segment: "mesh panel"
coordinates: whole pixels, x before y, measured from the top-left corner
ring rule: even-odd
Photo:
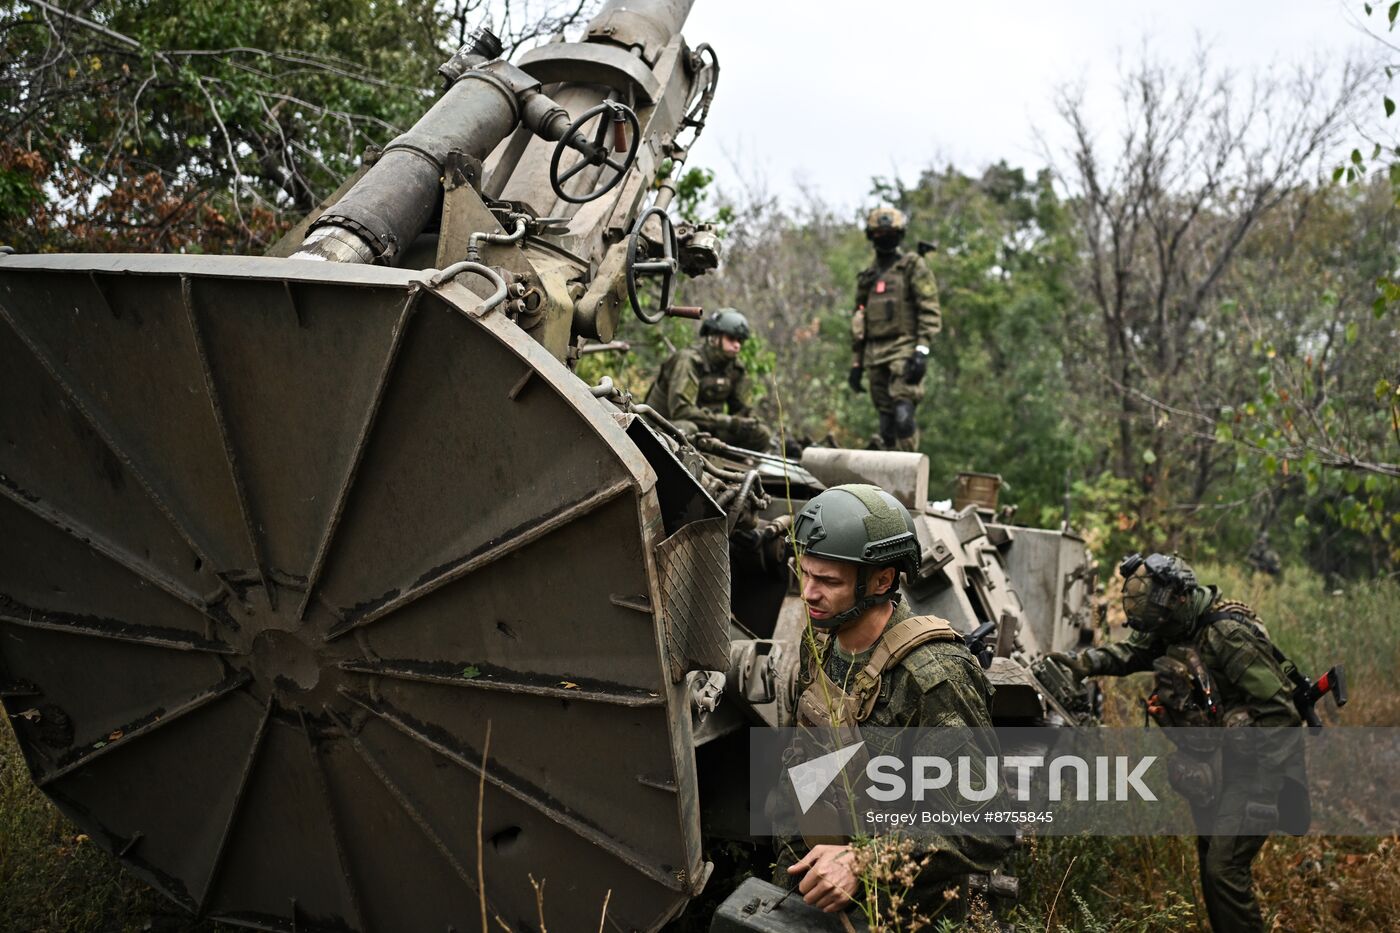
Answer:
[[[657,553],[661,583],[667,657],[673,682],[679,682],[688,671],[701,670],[727,671],[729,662],[728,618],[729,614],[730,571],[725,519],[721,517],[688,523],[658,546]]]

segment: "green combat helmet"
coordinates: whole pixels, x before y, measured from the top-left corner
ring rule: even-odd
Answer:
[[[1124,578],[1123,604],[1128,626],[1138,631],[1170,637],[1180,633],[1204,608],[1198,596],[1205,592],[1199,585],[1193,569],[1178,557],[1154,553],[1144,558],[1139,552],[1124,558],[1118,572]]]
[[[871,570],[889,567],[908,574],[917,572],[922,557],[911,514],[896,498],[878,487],[866,484],[846,484],[827,489],[808,502],[794,522],[794,539],[799,557],[805,555],[858,564],[854,605],[850,609],[813,623],[822,628],[836,628],[882,602],[899,600],[897,583],[884,593],[868,595],[865,590]]]
[[[867,215],[865,230],[867,238],[872,238],[881,233],[887,231],[902,234],[907,226],[907,219],[905,214],[896,208],[885,206],[873,208]]]
[[[709,314],[702,323],[700,330],[700,336],[721,335],[729,336],[742,342],[747,340],[751,333],[749,324],[745,316],[735,308],[723,308]]]

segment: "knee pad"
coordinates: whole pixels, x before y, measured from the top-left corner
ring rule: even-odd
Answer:
[[[895,436],[899,438],[908,438],[914,435],[916,426],[914,417],[915,407],[913,401],[900,400],[895,403],[892,420]]]

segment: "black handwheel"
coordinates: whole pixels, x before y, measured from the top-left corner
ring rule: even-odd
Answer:
[[[639,149],[640,135],[638,118],[631,109],[620,103],[606,101],[582,113],[566,130],[554,149],[550,165],[549,181],[555,194],[564,201],[576,204],[587,203],[612,190],[623,178],[634,162]],[[571,195],[564,190],[563,185],[589,166],[604,166],[600,177],[604,182],[581,196]],[[570,149],[578,150],[584,157],[560,173],[560,162],[565,152]],[[601,117],[590,138],[581,131],[590,121]],[[614,147],[618,141],[626,142],[626,149],[622,160],[618,161]],[[620,140],[619,133],[627,133],[627,139]],[[608,138],[610,130],[614,134],[612,141]]]
[[[671,306],[672,289],[678,265],[677,260],[678,247],[674,226],[668,214],[662,208],[652,207],[641,214],[628,238],[625,273],[628,296],[632,308],[637,318],[648,324],[654,324],[665,318],[667,309]],[[650,315],[642,309],[637,290],[637,275],[659,276],[661,280],[661,294],[657,310]],[[640,253],[649,246],[642,234],[643,227],[651,216],[657,216],[661,231],[660,244],[662,255],[657,259],[641,258]]]

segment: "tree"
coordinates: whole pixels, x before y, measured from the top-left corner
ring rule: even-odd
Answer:
[[[446,40],[485,13],[486,0],[462,0],[444,9],[432,0],[132,0],[104,5],[88,0],[9,0],[0,6],[0,240],[23,250],[201,250],[255,253],[340,185],[367,146],[385,143],[415,121],[436,95],[436,68],[453,50]],[[523,4],[498,3],[508,48],[580,19],[590,2],[536,4],[534,16]]]
[[[1213,66],[1204,51],[1188,69],[1173,69],[1145,56],[1121,81],[1124,122],[1111,154],[1105,155],[1080,94],[1063,92],[1057,108],[1074,141],[1058,163],[1079,228],[1084,293],[1089,296],[1097,326],[1070,329],[1086,337],[1069,353],[1078,389],[1113,411],[1115,473],[1140,483],[1143,511],[1149,521],[1173,503],[1200,504],[1231,454],[1191,418],[1213,425],[1221,407],[1241,390],[1230,350],[1235,323],[1222,313],[1221,288],[1257,225],[1312,182],[1347,121],[1350,106],[1368,77],[1349,63],[1333,76],[1323,67],[1297,70],[1284,79],[1264,75],[1247,82]]]
[[[1384,296],[1377,296],[1377,282],[1392,271],[1400,219],[1388,181],[1376,178],[1350,187],[1323,186],[1298,196],[1262,228],[1225,287],[1229,311],[1237,322],[1236,354],[1246,385],[1237,403],[1223,407],[1213,429],[1222,449],[1232,452],[1234,473],[1266,493],[1261,528],[1280,518],[1297,529],[1301,544],[1318,566],[1334,570],[1357,564],[1377,573],[1400,562],[1400,375],[1395,350],[1400,344],[1400,323]],[[1354,542],[1340,540],[1337,531],[1358,533]]]

